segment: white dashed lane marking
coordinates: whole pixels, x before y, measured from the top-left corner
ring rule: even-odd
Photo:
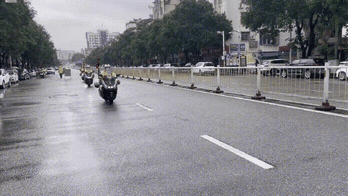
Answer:
[[[136,103],[136,105],[148,111],[153,111],[153,109],[140,103]]]
[[[243,152],[224,143],[214,138],[207,135],[202,135],[201,137],[223,148],[245,159],[263,168],[264,169],[270,169],[274,168],[273,166],[262,161]]]

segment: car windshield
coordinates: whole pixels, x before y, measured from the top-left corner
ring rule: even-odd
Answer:
[[[202,66],[203,63],[201,61],[199,64],[198,62],[195,66],[197,67]]]
[[[300,62],[300,60],[296,60],[291,63],[295,64],[299,64]]]

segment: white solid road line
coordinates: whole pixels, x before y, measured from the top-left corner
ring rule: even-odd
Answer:
[[[136,105],[148,111],[153,111],[153,109],[146,106],[140,103],[136,103]]]
[[[230,151],[231,152],[253,163],[263,168],[264,169],[270,169],[274,168],[273,166],[262,161],[243,152],[224,143],[214,138],[207,135],[202,135],[201,137],[223,148]]]

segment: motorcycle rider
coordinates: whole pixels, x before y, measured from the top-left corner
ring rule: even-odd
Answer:
[[[80,76],[82,76],[82,75],[85,71],[85,63],[84,61],[80,70],[81,72],[80,71]]]
[[[85,68],[85,72],[90,72],[91,70],[93,73],[93,69],[92,71],[90,66],[91,65],[86,65]]]

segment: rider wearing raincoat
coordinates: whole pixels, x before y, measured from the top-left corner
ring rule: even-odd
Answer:
[[[64,70],[62,66],[61,65],[58,69],[58,72],[60,76],[61,79],[64,72]]]

